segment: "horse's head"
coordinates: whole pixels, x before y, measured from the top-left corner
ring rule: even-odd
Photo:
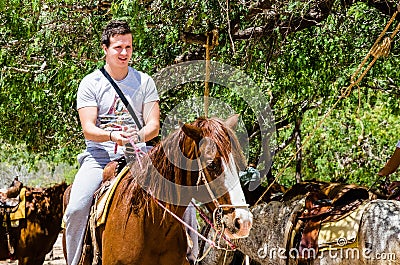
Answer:
[[[214,225],[220,229],[225,228],[225,234],[231,238],[240,238],[248,236],[252,225],[252,215],[245,200],[244,194],[239,181],[238,169],[244,168],[245,164],[244,157],[238,141],[233,131],[238,121],[238,116],[236,115],[229,118],[224,122],[217,119],[207,119],[201,118],[190,124],[183,124],[182,130],[186,136],[181,143],[181,150],[184,155],[192,161],[191,184],[198,186],[198,192],[192,195],[197,199],[206,203],[207,207],[213,214]]]

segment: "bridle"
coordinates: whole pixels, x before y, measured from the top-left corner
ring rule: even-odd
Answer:
[[[199,169],[199,174],[198,179],[196,185],[199,186],[201,182],[203,182],[215,206],[215,208],[213,212],[213,223],[214,229],[218,232],[223,232],[224,228],[225,228],[224,223],[222,220],[223,218],[223,208],[247,208],[250,206],[247,204],[236,205],[230,204],[223,204],[221,205],[216,198],[216,197],[211,188],[205,176],[205,175],[200,158],[197,158],[197,161]]]

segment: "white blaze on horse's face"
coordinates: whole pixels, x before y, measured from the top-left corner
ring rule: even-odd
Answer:
[[[239,177],[234,160],[234,159],[231,153],[229,159],[229,165],[222,158],[222,164],[224,168],[225,182],[225,187],[228,188],[230,198],[231,202],[235,209],[233,213],[228,214],[224,217],[224,221],[229,226],[225,230],[226,235],[232,238],[242,238],[248,236],[253,222],[253,216],[247,206],[244,194],[242,188],[240,184]]]

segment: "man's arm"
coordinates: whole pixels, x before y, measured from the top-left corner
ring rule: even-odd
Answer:
[[[157,101],[152,101],[154,102],[149,102],[144,104],[143,114],[143,118],[145,125],[138,133],[142,142],[145,142],[150,140],[158,136],[160,127],[160,117],[159,102]]]
[[[110,137],[109,134],[111,133],[104,130],[97,127],[96,128],[97,111],[98,113],[97,107],[83,107],[85,108],[80,108],[78,111],[81,124],[85,139],[97,142],[101,142],[110,141]]]
[[[400,148],[398,147],[396,147],[396,149],[391,157],[385,165],[378,173],[378,175],[383,176],[387,176],[391,174],[396,171],[400,164]]]
[[[128,139],[130,137],[134,134],[120,131],[112,131],[112,132],[104,130],[96,126],[97,115],[98,113],[97,107],[83,107],[78,110],[80,120],[83,132],[86,139],[96,142],[101,142],[112,141],[118,143],[118,145],[124,145],[129,142]]]

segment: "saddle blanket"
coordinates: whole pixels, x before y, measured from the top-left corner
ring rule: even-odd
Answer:
[[[25,198],[26,189],[27,188],[23,187],[20,192],[19,198],[19,202],[16,210],[10,213],[11,226],[14,227],[18,227],[20,218],[21,219],[25,219],[26,215],[26,196]],[[5,225],[5,218],[3,218],[3,225]]]
[[[125,166],[121,171],[115,178],[110,181],[108,185],[101,186],[96,193],[94,205],[91,207],[95,207],[94,212],[95,216],[94,216],[96,223],[96,227],[97,227],[105,223],[107,215],[108,209],[110,205],[115,189],[122,178],[126,174],[130,168],[129,166]],[[65,229],[66,227],[65,214],[62,220],[61,228]]]
[[[110,183],[103,192],[101,190],[95,201],[95,211],[96,227],[97,227],[105,223],[109,207],[113,197],[116,188],[118,184],[124,175],[128,172],[130,168],[129,166],[125,166],[122,170]]]
[[[319,250],[323,250],[325,248],[343,248],[356,247],[358,243],[358,235],[361,219],[365,209],[368,204],[367,202],[363,202],[357,209],[347,216],[337,221],[331,222],[326,222],[322,223],[318,237],[318,244]]]

